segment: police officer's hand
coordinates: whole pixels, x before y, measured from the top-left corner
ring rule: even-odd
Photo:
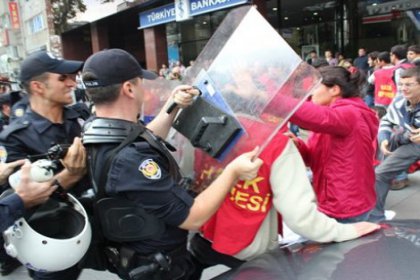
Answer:
[[[387,156],[391,154],[392,152],[388,149],[389,141],[387,140],[383,140],[380,144],[380,148],[382,152],[385,155],[383,156]]]
[[[46,201],[52,193],[58,186],[53,185],[53,180],[41,183],[30,180],[31,163],[27,160],[21,169],[20,181],[15,190],[16,194],[21,198],[24,204],[25,208],[29,208],[42,203]]]
[[[13,171],[14,171],[16,167],[23,165],[25,162],[25,160],[23,158],[22,160],[18,160],[13,162],[7,163],[0,163],[0,184],[2,184],[6,183],[8,178]]]
[[[171,94],[172,101],[176,103],[178,107],[183,108],[185,108],[189,106],[193,103],[194,99],[194,97],[199,95],[200,91],[197,89],[191,86],[187,85],[180,85],[175,88]]]
[[[67,153],[64,159],[62,160],[61,161],[64,166],[68,171],[70,174],[75,175],[84,175],[86,172],[86,152],[84,147],[81,141],[81,138],[77,137],[75,137],[73,143],[69,148]]]
[[[259,149],[259,147],[255,147],[253,151],[243,154],[239,156],[229,163],[226,168],[232,170],[238,179],[243,180],[250,180],[256,177],[259,169],[263,162],[262,160],[256,157]]]

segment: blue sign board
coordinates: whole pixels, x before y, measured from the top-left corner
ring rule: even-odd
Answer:
[[[167,5],[159,7],[158,8],[143,12],[139,14],[140,22],[140,27],[138,28],[145,28],[170,22],[175,20],[176,15],[175,12],[175,8],[174,3],[172,3]]]
[[[143,12],[139,14],[140,27],[138,28],[141,29],[153,26],[170,22],[175,21],[176,17],[175,5],[172,3],[167,5]],[[190,6],[191,16],[194,16],[238,5],[248,3],[250,0],[190,0]]]

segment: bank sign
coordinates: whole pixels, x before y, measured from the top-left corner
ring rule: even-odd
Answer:
[[[176,3],[173,3],[143,12],[139,13],[139,18],[140,24],[139,29],[147,28],[150,27],[166,23],[171,22],[176,20],[177,14],[181,11],[177,11],[175,4]],[[194,16],[218,10],[247,3],[250,1],[248,0],[190,0],[189,2],[190,12],[190,16]],[[188,0],[182,0],[187,2]]]

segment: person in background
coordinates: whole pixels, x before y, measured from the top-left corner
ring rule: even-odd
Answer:
[[[415,67],[401,71],[400,81],[399,85],[402,91],[402,95],[395,98],[394,102],[388,107],[387,114],[381,119],[379,133],[379,142],[380,148],[386,157],[375,170],[376,180],[375,184],[377,197],[375,209],[370,214],[370,220],[375,221],[382,221],[385,219],[384,212],[385,201],[392,182],[395,176],[408,169],[410,165],[420,159],[420,96],[420,67]]]
[[[326,50],[324,54],[325,56],[326,61],[327,61],[330,66],[336,66],[338,63],[337,59],[333,56],[333,54],[331,50]]]
[[[159,71],[159,77],[167,79],[168,76],[170,71],[169,70],[166,64],[162,64],[162,65]]]
[[[367,82],[364,87],[364,91],[365,95],[364,99],[366,104],[370,107],[374,106],[374,90],[375,88],[373,84]],[[370,77],[377,68],[378,70],[377,59],[379,52],[375,51],[374,52],[370,52],[368,55],[368,60],[369,68],[367,72],[367,77]]]
[[[5,93],[0,95],[0,110],[1,114],[0,125],[0,132],[4,130],[3,129],[9,125],[10,116],[11,110],[11,97],[10,93]]]
[[[307,63],[311,65],[318,59],[318,55],[316,51],[314,50],[312,50],[309,54],[309,58],[307,59]]]
[[[346,59],[343,65],[344,70],[345,69],[352,74],[356,73],[358,70],[358,68],[354,66],[353,65],[352,61],[349,57],[348,59]]]
[[[344,55],[342,53],[338,52],[337,51],[336,56],[335,54],[338,64],[337,62],[337,66],[344,67],[345,59]]]
[[[366,49],[364,47],[360,47],[358,51],[358,57],[354,59],[353,65],[358,69],[365,72],[365,74],[368,70],[369,69],[368,60]]]
[[[169,80],[176,80],[181,81],[183,77],[182,78],[181,72],[181,68],[178,66],[174,66],[171,70],[168,76],[167,76]]]
[[[420,66],[420,45],[412,45],[408,47],[407,56],[407,60],[411,63],[417,66]]]
[[[380,52],[377,57],[377,64],[379,68],[374,71],[368,78],[368,83],[374,86],[374,106],[382,106],[385,108],[387,108],[397,94],[397,86],[393,78],[394,72],[394,67],[390,61],[390,56],[389,52]]]

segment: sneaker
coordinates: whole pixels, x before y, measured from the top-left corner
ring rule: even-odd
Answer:
[[[0,263],[0,274],[3,276],[9,275],[19,267],[21,266],[21,264],[17,259],[10,257],[7,258],[7,259]]]
[[[409,184],[409,179],[405,179],[398,181],[394,180],[391,185],[390,188],[392,190],[400,190],[408,186]]]
[[[385,218],[387,220],[391,220],[395,217],[396,213],[395,211],[389,210],[385,210],[385,214],[384,212]]]

